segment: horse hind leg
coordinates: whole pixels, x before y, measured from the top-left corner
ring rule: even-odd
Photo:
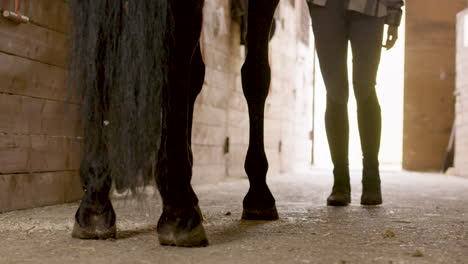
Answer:
[[[242,77],[242,82],[244,95],[247,101],[250,121],[250,134],[249,145],[245,163],[245,169],[249,179],[250,187],[248,192],[243,201],[243,211],[242,218],[250,220],[274,220],[278,219],[278,215],[274,198],[266,183],[266,176],[268,168],[268,163],[264,148],[264,108],[266,99],[269,91],[270,79],[270,69],[268,59],[268,48],[269,34],[274,12],[279,0],[256,0],[254,1],[249,1],[249,7],[247,43],[247,56],[241,71]]]
[[[169,111],[166,117],[166,130],[160,153],[165,157],[158,162],[162,173],[158,173],[157,183],[163,202],[163,211],[157,226],[159,240],[161,245],[166,245],[192,247],[207,246],[208,242],[202,222],[202,217],[198,205],[198,200],[191,186],[192,166],[192,159],[190,147],[189,122],[191,126],[191,115],[195,98],[202,86],[203,82],[195,78],[190,79],[190,73],[200,73],[200,65],[194,67],[194,52],[196,52],[201,29],[203,0],[187,2],[183,4],[178,1],[171,1],[171,5],[174,16],[175,26],[175,45],[173,55],[174,64],[169,75]]]
[[[116,215],[109,197],[112,184],[112,180],[109,169],[108,150],[105,141],[104,121],[105,109],[102,105],[107,105],[105,100],[106,96],[101,93],[105,84],[105,70],[102,64],[96,73],[97,84],[100,89],[91,95],[86,95],[85,99],[85,104],[88,109],[86,119],[88,123],[84,132],[84,151],[80,166],[80,176],[84,194],[79,207],[75,215],[75,222],[71,237],[86,239],[104,239],[116,237]],[[99,105],[102,111],[95,111],[94,106]],[[106,53],[101,51],[99,58],[103,59]],[[99,50],[104,50],[101,46]],[[104,45],[103,41],[100,45]]]

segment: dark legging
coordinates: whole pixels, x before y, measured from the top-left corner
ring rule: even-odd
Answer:
[[[378,169],[378,155],[380,146],[381,124],[381,112],[375,89],[377,72],[380,59],[382,44],[384,19],[365,15],[345,9],[345,0],[330,0],[325,7],[317,6],[309,3],[309,8],[312,21],[316,47],[322,74],[327,91],[327,105],[325,117],[327,135],[332,159],[336,172],[348,170],[348,159],[349,129],[347,107],[349,92],[347,61],[348,49],[348,43],[351,43],[353,59],[353,82],[354,92],[357,102],[358,120],[363,156],[363,164],[365,168]]]

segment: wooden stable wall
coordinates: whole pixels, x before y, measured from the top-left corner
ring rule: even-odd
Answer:
[[[437,171],[441,170],[454,119],[455,61],[456,15],[459,11],[466,7],[466,0],[451,0],[447,1],[433,0],[407,0],[406,5],[406,33],[405,66],[404,120],[403,165],[404,169],[419,171]]]
[[[65,202],[79,199],[81,195],[79,180],[76,172],[79,166],[79,141],[77,131],[79,131],[78,106],[76,101],[67,94],[66,87],[66,74],[68,42],[68,7],[64,0],[19,0],[19,12],[31,18],[31,23],[18,25],[0,17],[0,212],[10,210]],[[14,9],[14,0],[0,0],[0,11]]]
[[[454,165],[456,170],[456,174],[461,176],[468,177],[468,8],[458,14],[457,19],[457,51],[456,92],[456,112],[455,148],[455,158]]]

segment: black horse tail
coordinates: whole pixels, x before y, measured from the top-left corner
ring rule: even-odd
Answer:
[[[71,40],[72,48],[70,78],[70,85],[73,91],[78,91],[82,99],[82,118],[84,133],[81,172],[82,182],[103,180],[99,175],[110,175],[118,191],[131,189],[151,183],[154,178],[154,170],[161,141],[161,135],[165,126],[163,117],[166,113],[168,98],[167,85],[170,66],[170,51],[173,44],[172,36],[174,25],[168,0],[71,0],[72,23]]]

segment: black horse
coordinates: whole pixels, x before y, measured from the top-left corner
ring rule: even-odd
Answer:
[[[191,132],[194,102],[203,85],[205,69],[200,50],[199,38],[201,33],[203,0],[71,0],[71,9],[73,18],[71,86],[74,91],[79,91],[83,99],[84,144],[80,175],[84,192],[84,196],[75,217],[75,224],[72,236],[78,238],[104,239],[116,237],[116,216],[109,197],[112,184],[119,190],[133,190],[155,181],[163,200],[163,210],[157,228],[161,245],[192,246],[207,246],[208,242],[202,223],[202,215],[198,205],[198,199],[191,186],[192,167]],[[250,188],[243,201],[243,219],[256,220],[274,220],[278,218],[275,201],[266,183],[268,164],[264,149],[264,107],[270,83],[270,69],[268,59],[268,38],[274,12],[279,0],[249,0],[248,12],[247,56],[241,70],[243,91],[248,104],[250,123],[250,141],[245,163],[245,169],[250,182]]]

